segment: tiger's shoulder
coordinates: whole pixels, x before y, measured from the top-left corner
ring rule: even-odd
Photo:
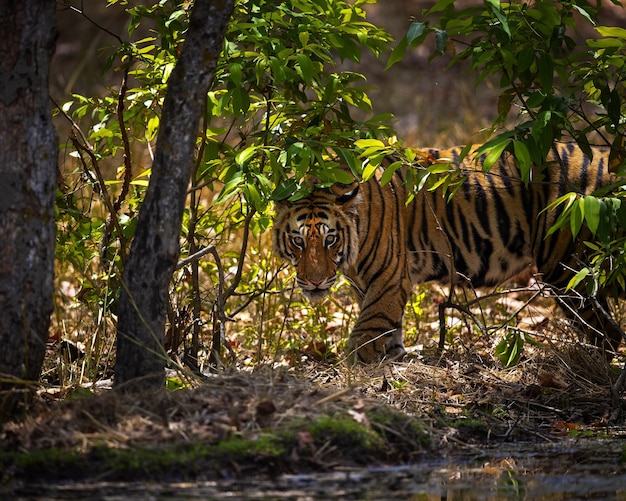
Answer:
[[[481,168],[488,153],[477,154],[484,144],[477,144],[472,146],[468,152],[464,153],[465,146],[456,146],[444,148],[423,147],[413,149],[416,156],[416,163],[423,166],[439,163],[447,163],[472,169]],[[589,146],[593,157],[588,157],[576,142],[556,142],[546,157],[546,163],[562,160],[573,166],[582,165],[585,161],[600,164],[606,163],[611,153],[611,148],[607,146],[595,145]],[[505,150],[500,157],[501,161],[507,163],[514,162],[514,156]]]

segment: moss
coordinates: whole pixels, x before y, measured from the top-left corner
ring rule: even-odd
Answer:
[[[12,452],[0,451],[0,467],[5,474],[2,481],[6,482],[13,478],[32,478],[57,480],[74,479],[93,476],[97,472],[107,472],[107,478],[118,480],[132,480],[140,474],[143,478],[190,478],[209,476],[217,471],[232,468],[233,463],[241,464],[261,462],[261,466],[270,466],[281,460],[288,450],[284,437],[266,434],[251,438],[246,438],[236,435],[215,444],[200,442],[189,444],[161,444],[157,447],[145,447],[129,449],[117,449],[105,447],[95,447],[86,453],[64,449],[45,449],[26,452]]]
[[[216,459],[225,460],[236,460],[255,459],[259,457],[280,456],[286,452],[285,440],[280,435],[263,434],[251,439],[234,435],[227,440],[220,442],[212,447],[209,455]]]
[[[83,454],[63,449],[55,448],[22,452],[14,452],[0,451],[0,468],[4,473],[3,483],[13,476],[33,478],[54,478],[60,480],[86,475],[88,467]]]
[[[464,428],[469,430],[482,431],[486,431],[487,427],[485,422],[476,418],[463,417],[453,419],[447,422],[447,425],[453,428]]]
[[[448,427],[456,429],[460,436],[465,440],[477,440],[481,441],[489,435],[490,430],[490,426],[486,423],[484,419],[482,420],[470,417],[464,417],[462,418],[458,418],[451,420],[446,423]]]
[[[324,416],[317,419],[311,424],[307,428],[315,440],[317,445],[321,446],[329,442],[337,447],[339,451],[358,459],[361,455],[376,454],[383,452],[385,444],[381,437],[372,429],[368,426],[358,422],[350,417],[342,416]]]
[[[390,446],[394,448],[394,452],[398,454],[406,460],[418,453],[431,449],[432,445],[431,436],[425,428],[423,422],[416,417],[385,407],[378,407],[367,413],[372,425]]]
[[[377,409],[367,413],[371,424],[359,422],[348,415],[321,416],[311,422],[301,419],[292,421],[290,425],[272,433],[264,433],[248,436],[236,433],[219,442],[196,441],[192,443],[159,443],[124,449],[96,446],[87,452],[65,449],[44,449],[25,452],[0,451],[0,465],[5,483],[18,478],[36,478],[40,481],[56,481],[87,478],[106,472],[107,479],[122,481],[139,478],[178,479],[213,478],[219,475],[231,475],[251,467],[269,474],[278,474],[296,466],[297,461],[302,466],[317,464],[314,456],[322,450],[336,459],[358,464],[366,464],[386,458],[408,459],[428,446],[430,440],[421,423],[416,419],[391,410]],[[300,432],[308,432],[316,445],[310,449],[302,446]]]

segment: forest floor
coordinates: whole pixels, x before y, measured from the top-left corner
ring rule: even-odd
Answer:
[[[527,347],[520,362],[506,370],[476,342],[471,349],[446,349],[441,355],[433,348],[414,347],[402,362],[357,367],[304,357],[298,367],[281,366],[231,369],[198,378],[171,371],[168,381],[181,383],[182,388],[132,396],[110,389],[110,381],[101,381],[97,388],[42,389],[25,417],[0,424],[0,493],[36,493],[42,486],[62,483],[133,482],[180,482],[255,478],[275,479],[285,474],[344,472],[365,468],[474,460],[495,464],[497,472],[510,467],[510,456],[502,453],[520,445],[570,447],[571,441],[593,440],[594,445],[613,457],[618,472],[626,473],[625,399],[611,391],[621,372],[580,343],[557,347],[544,345]]]

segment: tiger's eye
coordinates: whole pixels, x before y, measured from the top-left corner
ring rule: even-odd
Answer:
[[[325,241],[325,245],[326,247],[330,247],[336,243],[338,239],[337,235],[333,234],[330,234],[326,236]]]
[[[303,238],[302,237],[298,235],[299,236],[290,236],[289,238],[292,245],[297,248],[301,250],[303,250],[305,246],[305,243]]]

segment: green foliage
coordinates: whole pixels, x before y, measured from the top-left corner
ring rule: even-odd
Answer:
[[[455,1],[441,0],[424,13],[424,18],[436,16],[439,20],[434,26],[428,21],[416,21],[390,58],[390,65],[401,58],[408,47],[415,47],[432,33],[437,39],[438,54],[452,54],[450,65],[467,60],[477,72],[477,84],[488,77],[499,77],[500,97],[498,103],[498,113],[493,129],[509,124],[511,110],[518,110],[516,127],[512,133],[503,133],[485,152],[504,143],[507,149],[517,139],[527,146],[525,151],[517,150],[517,159],[524,161],[528,154],[532,161],[541,165],[553,142],[568,134],[589,153],[589,144],[585,136],[590,132],[601,132],[608,137],[622,136],[625,130],[620,118],[624,104],[620,96],[624,74],[623,62],[624,30],[602,27],[595,27],[603,39],[587,41],[587,47],[579,47],[573,37],[579,23],[595,23],[598,11],[584,0],[570,0],[561,3],[545,0],[532,3],[502,3],[498,1],[488,1],[481,5],[457,10]],[[600,105],[602,109],[589,111],[586,103]]]
[[[371,105],[363,75],[337,66],[343,61],[360,62],[364,50],[379,56],[390,49],[391,35],[367,21],[363,6],[371,0],[286,0],[278,2],[243,0],[236,4],[211,89],[207,94],[205,115],[197,140],[197,162],[184,215],[181,250],[183,256],[208,250],[209,258],[193,258],[175,273],[168,316],[167,349],[187,362],[206,364],[210,349],[205,325],[223,339],[225,323],[234,315],[250,315],[253,327],[276,321],[276,316],[263,308],[280,308],[286,301],[280,281],[286,279],[270,256],[267,234],[271,200],[303,197],[313,186],[311,179],[324,186],[362,174],[362,161],[354,151],[354,139],[390,136],[389,116],[371,117]],[[90,380],[108,375],[121,273],[148,181],[168,80],[184,41],[193,2],[186,0],[165,0],[154,4],[128,7],[128,38],[109,48],[103,72],[122,83],[107,94],[96,96],[73,95],[56,110],[73,125],[57,199],[57,276],[73,285],[57,298],[60,337],[71,331],[89,342],[88,354],[69,379]],[[256,360],[262,359],[266,341],[262,329],[258,330]],[[70,309],[76,311],[72,326],[62,313]],[[123,0],[107,0],[107,4],[127,5]],[[339,167],[340,162],[351,167],[352,175]]]
[[[442,157],[437,159],[432,158],[426,153],[409,147],[405,147],[392,136],[386,143],[378,139],[358,139],[355,143],[359,156],[363,161],[364,166],[361,179],[366,180],[372,177],[383,160],[391,155],[399,159],[386,166],[380,180],[383,185],[390,181],[394,172],[403,165],[410,165],[415,167],[407,170],[407,185],[413,189],[409,191],[406,203],[410,203],[418,191],[424,188],[431,190],[440,188],[450,197],[459,189],[465,178],[462,172],[453,165],[455,159]],[[472,145],[468,144],[460,154],[459,161],[463,160],[470,150]],[[425,160],[427,167],[421,167],[420,160]]]
[[[528,179],[531,162],[542,166],[555,140],[571,137],[591,156],[587,135],[594,133],[605,143],[621,148],[625,127],[622,119],[626,105],[624,101],[624,51],[626,30],[597,26],[596,30],[602,38],[587,41],[586,47],[579,47],[573,38],[579,22],[595,24],[598,11],[584,0],[569,0],[561,3],[545,0],[532,3],[502,3],[498,1],[488,1],[481,5],[457,10],[455,1],[441,0],[424,13],[424,18],[437,17],[437,24],[421,20],[414,22],[404,39],[393,51],[389,64],[393,64],[401,58],[408,48],[421,44],[427,36],[434,35],[438,41],[436,55],[451,54],[451,65],[467,60],[477,72],[477,84],[488,77],[499,78],[500,96],[498,102],[498,114],[493,125],[494,133],[502,126],[510,127],[512,120],[516,125],[510,130],[500,133],[477,151],[487,154],[486,168],[490,167],[506,149],[515,154],[524,179]],[[624,157],[616,154],[616,163]]]
[[[350,181],[344,170],[338,169],[338,158],[342,159],[358,173],[359,167],[351,151],[354,138],[389,132],[378,117],[366,122],[356,122],[352,115],[357,110],[368,114],[371,110],[371,103],[365,91],[363,75],[349,71],[336,71],[336,57],[358,62],[365,47],[377,55],[386,50],[390,36],[365,20],[364,2],[325,1],[307,2],[294,0],[277,4],[273,2],[240,2],[227,36],[222,61],[216,75],[214,87],[209,94],[207,106],[208,121],[232,120],[229,130],[236,130],[239,135],[235,143],[225,140],[223,127],[214,126],[207,129],[206,170],[202,175],[218,178],[224,185],[219,201],[242,191],[248,203],[261,212],[265,210],[269,200],[300,197],[306,194],[305,176],[314,176],[324,186],[337,180]]]

